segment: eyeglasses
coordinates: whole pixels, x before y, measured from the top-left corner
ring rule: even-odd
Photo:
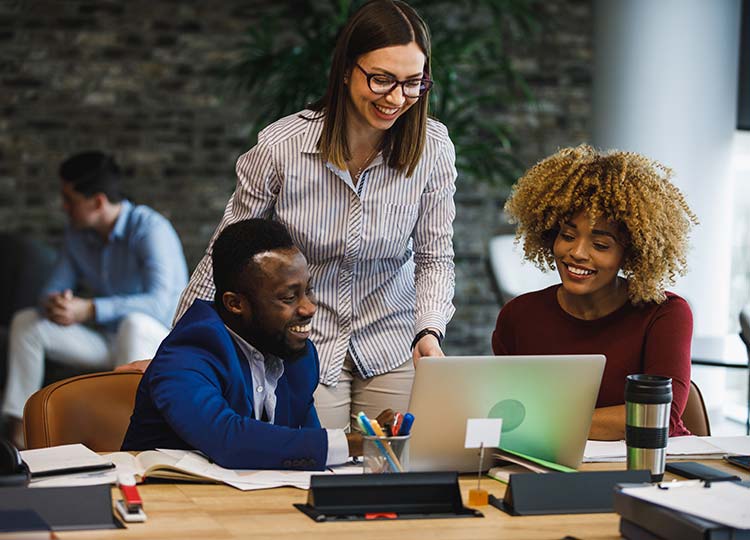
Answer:
[[[433,85],[433,81],[426,77],[409,79],[401,81],[387,74],[375,73],[367,73],[357,62],[356,67],[366,76],[367,80],[368,86],[373,93],[384,95],[393,91],[397,86],[401,86],[403,95],[409,98],[417,98],[427,93]]]

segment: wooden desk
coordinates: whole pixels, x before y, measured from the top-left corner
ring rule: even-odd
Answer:
[[[619,539],[619,515],[612,513],[512,517],[490,506],[482,507],[485,518],[470,518],[337,523],[316,523],[293,507],[292,503],[305,503],[307,491],[289,488],[244,492],[222,485],[183,484],[146,484],[139,487],[149,520],[142,524],[128,524],[126,530],[76,531],[57,533],[60,538],[101,539],[180,539],[187,538],[214,539],[263,538],[305,540],[311,539],[340,540],[355,538],[359,540],[408,539],[414,538],[495,540],[501,538],[520,540],[560,540],[567,535],[580,539]],[[495,496],[502,497],[506,485],[483,477],[482,486]],[[728,470],[748,480],[750,475],[719,460],[704,461],[712,467]],[[465,477],[460,480],[464,501],[468,501],[468,490],[476,485],[476,478]],[[583,470],[606,470],[624,468],[624,464],[587,464]],[[113,487],[113,499],[120,493]],[[667,473],[667,480],[675,477]]]

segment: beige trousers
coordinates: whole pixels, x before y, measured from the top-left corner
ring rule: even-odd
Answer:
[[[376,418],[381,411],[389,408],[402,413],[407,412],[414,375],[414,365],[411,359],[390,372],[367,379],[361,378],[349,354],[347,354],[337,386],[319,385],[314,395],[316,409],[323,428],[340,428],[349,431],[351,426],[359,432],[356,416],[361,410],[370,418]]]

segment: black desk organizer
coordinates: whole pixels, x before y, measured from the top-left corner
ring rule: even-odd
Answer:
[[[612,512],[615,486],[621,483],[637,483],[650,482],[650,472],[646,470],[633,470],[629,471],[605,471],[558,473],[527,473],[511,474],[503,500],[490,495],[489,500],[490,504],[511,515],[532,515]]]
[[[0,488],[0,510],[6,511],[17,510],[33,510],[55,531],[86,530],[125,528],[113,515],[111,493],[111,485],[101,485],[66,487],[33,488],[25,487],[8,487]]]
[[[418,519],[472,517],[484,517],[481,512],[463,506],[456,472],[430,473],[368,474],[364,475],[312,475],[307,504],[293,504],[296,508],[317,522],[375,519]]]

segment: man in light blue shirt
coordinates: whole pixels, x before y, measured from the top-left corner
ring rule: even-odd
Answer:
[[[39,308],[22,310],[15,314],[11,326],[8,356],[8,374],[2,411],[8,417],[11,436],[18,444],[24,404],[29,396],[41,387],[43,380],[45,357],[66,364],[105,369],[136,360],[152,357],[161,341],[167,334],[180,294],[187,282],[187,268],[180,240],[168,220],[147,206],[136,206],[124,198],[121,191],[119,169],[111,157],[96,150],[71,156],[60,166],[63,206],[69,219],[60,256],[50,279],[43,290]]]

